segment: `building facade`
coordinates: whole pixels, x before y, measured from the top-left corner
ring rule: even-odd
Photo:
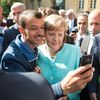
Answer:
[[[71,8],[72,9],[77,13],[86,11],[90,11],[89,12],[94,9],[99,9],[100,11],[100,5],[99,7],[100,1],[100,0],[19,0],[21,1],[26,5],[27,9],[33,9],[37,10],[39,6],[40,7],[53,7],[57,9],[63,9],[67,10]],[[5,0],[0,0],[0,2],[3,1]]]

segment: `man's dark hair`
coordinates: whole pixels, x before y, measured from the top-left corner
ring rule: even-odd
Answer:
[[[19,20],[20,25],[24,28],[26,27],[26,21],[29,17],[38,18],[36,19],[41,19],[43,17],[41,13],[37,11],[33,10],[27,10],[25,11],[20,15]]]

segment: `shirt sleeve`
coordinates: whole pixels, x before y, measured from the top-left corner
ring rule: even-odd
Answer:
[[[53,91],[56,98],[57,99],[63,96],[64,96],[63,92],[61,88],[60,82],[57,83],[53,85],[52,86]]]

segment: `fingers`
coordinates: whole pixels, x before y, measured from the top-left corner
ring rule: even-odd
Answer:
[[[93,73],[92,73],[86,77],[81,80],[83,80],[83,84],[86,83],[90,82],[93,76]]]
[[[93,75],[86,78],[83,80],[83,84],[90,82],[93,76]]]
[[[63,80],[66,84],[71,80],[73,79],[73,81],[81,80],[82,79],[86,78],[90,76],[93,77],[94,68],[92,67],[90,66],[92,65],[86,65],[88,66],[83,66],[73,71],[70,71]]]
[[[62,89],[64,92],[65,93],[69,93],[77,91],[83,89],[90,80],[91,82],[91,80],[93,76],[94,68],[89,64],[90,65],[83,66],[73,71],[69,72],[65,78],[61,81],[61,85]]]
[[[80,81],[83,88],[85,83],[86,84],[91,81],[91,80],[93,76],[94,68],[92,66],[92,68],[86,71],[79,75]]]
[[[39,67],[35,67],[35,70],[34,71],[40,74],[40,68]]]
[[[87,64],[87,65],[79,67],[79,68],[74,71],[74,75],[77,75],[82,73],[91,68],[92,68],[92,65],[91,64]]]
[[[80,78],[84,79],[90,76],[93,76],[94,68],[92,66],[92,68],[87,70],[84,72],[80,74]]]

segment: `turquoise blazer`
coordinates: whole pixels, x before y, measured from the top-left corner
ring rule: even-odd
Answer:
[[[66,76],[68,72],[76,69],[79,67],[79,62],[81,54],[80,48],[78,46],[69,44],[64,44],[62,48],[59,52],[58,51],[56,55],[53,59],[50,55],[47,44],[45,44],[38,47],[39,52],[38,65],[39,66],[41,70],[41,74],[47,79],[50,84],[54,84],[60,81]],[[79,97],[79,95],[76,95],[79,93],[71,93],[73,94],[69,94],[69,99],[72,100],[80,100]]]

